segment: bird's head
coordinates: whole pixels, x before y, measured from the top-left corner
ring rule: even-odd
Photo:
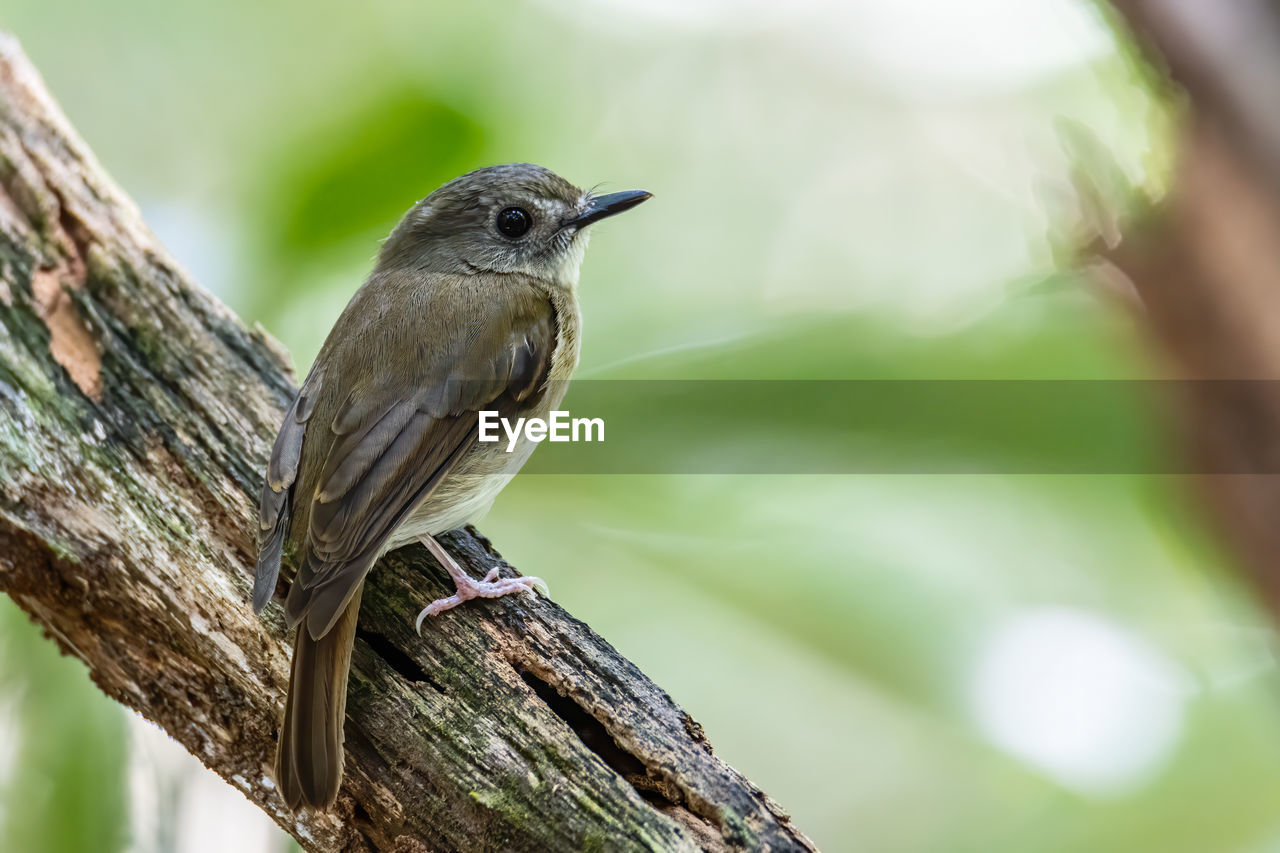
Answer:
[[[405,266],[425,271],[456,274],[517,273],[528,275],[561,287],[575,288],[586,244],[589,225],[635,206],[650,197],[649,192],[638,190],[596,195],[582,190],[547,169],[531,164],[509,164],[478,169],[444,184],[412,208],[399,223],[384,244],[379,257],[379,266]]]

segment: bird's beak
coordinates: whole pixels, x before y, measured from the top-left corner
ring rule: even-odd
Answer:
[[[590,198],[584,210],[578,215],[562,221],[562,228],[571,226],[580,230],[593,223],[632,208],[651,197],[652,193],[642,190],[632,190],[607,194]]]

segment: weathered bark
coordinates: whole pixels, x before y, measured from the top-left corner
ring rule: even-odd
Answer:
[[[449,589],[447,576],[419,547],[402,549],[383,560],[365,590],[348,704],[346,784],[335,814],[292,814],[284,810],[268,777],[292,645],[275,604],[260,621],[249,608],[256,498],[271,439],[295,385],[277,348],[194,284],[171,260],[68,125],[13,39],[0,33],[0,585],[68,652],[80,658],[106,694],[152,719],[312,850],[544,850],[813,849],[769,798],[715,756],[697,723],[611,646],[552,602],[527,596],[470,604],[434,622],[420,639],[411,626],[417,608]],[[477,574],[499,559],[486,539],[469,530],[445,538],[452,551]]]
[[[1280,305],[1280,7],[1262,0],[1205,3],[1200,0],[1113,0],[1155,62],[1164,67],[1186,94],[1177,163],[1170,195],[1114,249],[1102,253],[1131,279],[1145,306],[1145,318],[1176,375],[1197,381],[1176,383],[1181,422],[1202,491],[1245,569],[1275,615],[1280,616],[1280,465]]]

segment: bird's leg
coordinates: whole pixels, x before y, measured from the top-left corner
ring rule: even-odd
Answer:
[[[425,619],[457,606],[472,598],[497,598],[508,594],[536,589],[546,594],[546,584],[539,578],[530,576],[502,579],[498,578],[499,568],[492,568],[481,581],[474,581],[466,572],[430,534],[419,538],[423,544],[448,572],[455,584],[456,590],[455,594],[432,602],[419,613],[415,622],[415,628],[420,633],[422,623]]]

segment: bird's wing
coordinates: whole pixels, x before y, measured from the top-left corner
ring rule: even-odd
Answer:
[[[323,381],[321,372],[313,368],[286,414],[272,450],[260,499],[258,542],[259,550],[256,568],[253,602],[255,612],[260,612],[273,595],[280,568],[282,552],[290,521],[294,487],[298,472],[306,425],[314,410],[319,390]]]
[[[284,606],[290,627],[305,619],[308,632],[317,640],[330,630],[392,533],[477,441],[479,409],[495,409],[507,415],[544,392],[555,342],[555,320],[550,304],[540,298],[517,307],[498,304],[481,310],[458,335],[457,344],[433,364],[423,365],[408,382],[404,370],[389,370],[383,378],[350,388],[328,424],[291,417],[306,429],[302,452],[295,451],[290,418],[276,446],[283,463],[293,462],[293,471],[319,468],[316,477],[304,477],[310,494],[278,498],[273,483],[286,483],[291,477],[268,477],[272,505],[282,502],[283,509],[268,508],[265,489],[263,519],[271,513],[288,515],[289,500],[308,500],[309,512],[294,511],[294,518],[307,520],[297,573]],[[279,545],[267,540],[275,553],[266,555],[278,561]]]

